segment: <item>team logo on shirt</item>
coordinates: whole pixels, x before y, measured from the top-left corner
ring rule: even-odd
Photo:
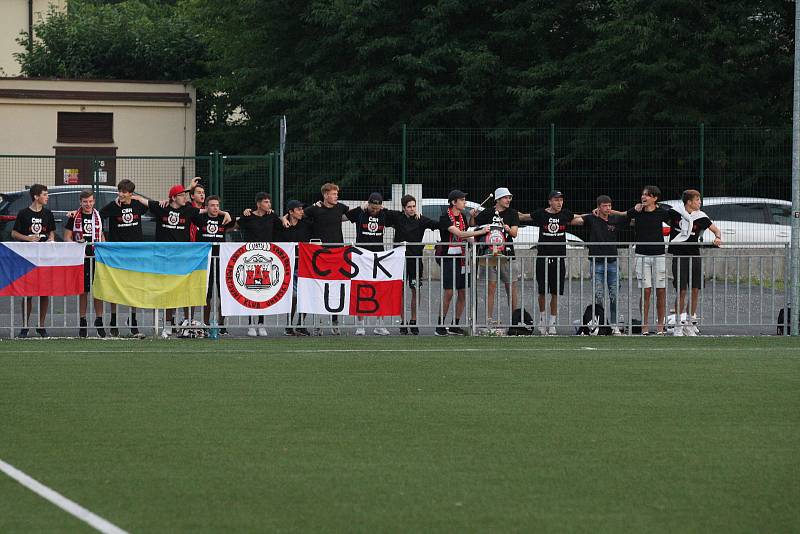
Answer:
[[[288,254],[278,245],[271,243],[249,243],[242,246],[232,254],[226,266],[225,278],[227,287],[232,297],[243,306],[255,309],[266,309],[280,301],[289,289],[292,278],[292,266]]]
[[[173,226],[178,224],[179,220],[179,213],[172,211],[170,211],[168,217],[168,224],[173,225]]]
[[[207,224],[206,229],[206,233],[211,234],[215,234],[217,233],[219,228],[218,223],[217,221],[213,221],[209,220]]]
[[[547,231],[550,233],[556,233],[560,230],[560,226],[557,220],[555,220],[555,221],[551,219],[547,226]]]
[[[34,234],[40,234],[42,231],[42,219],[38,218],[32,218],[31,231]]]
[[[122,222],[126,224],[130,224],[133,220],[134,216],[131,209],[127,209],[123,211],[122,218]]]
[[[374,233],[378,231],[379,226],[378,219],[370,217],[368,223],[367,227],[368,231]]]

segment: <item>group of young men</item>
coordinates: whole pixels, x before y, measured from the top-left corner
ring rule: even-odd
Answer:
[[[701,210],[700,193],[692,189],[683,193],[683,207],[664,209],[657,204],[661,194],[656,186],[645,186],[639,204],[624,212],[614,211],[609,196],[599,196],[595,211],[578,216],[564,207],[564,194],[553,190],[548,196],[548,206],[526,214],[511,208],[512,194],[505,186],[494,190],[495,205],[483,210],[465,211],[467,193],[454,189],[448,196],[448,206],[437,222],[420,214],[412,194],[401,198],[402,211],[385,209],[381,193],[372,193],[364,205],[352,209],[338,201],[339,187],[329,182],[321,187],[322,200],[307,206],[296,200],[288,201],[284,215],[273,212],[270,195],[261,191],[255,198],[255,209],[247,209],[236,219],[221,209],[219,196],[206,196],[198,177],[188,186],[172,185],[164,202],[149,200],[134,194],[135,184],[127,179],[119,182],[117,199],[97,211],[91,190],[81,192],[79,209],[68,214],[63,239],[87,244],[84,289],[79,301],[79,336],[88,336],[87,310],[92,271],[92,243],[102,241],[143,241],[142,216],[149,211],[156,221],[155,241],[167,242],[201,241],[214,243],[215,257],[227,231],[238,227],[247,242],[318,242],[330,245],[343,244],[342,220],[356,224],[356,242],[365,248],[383,251],[385,228],[394,228],[394,244],[407,243],[406,277],[410,292],[410,315],[402,315],[400,333],[417,335],[417,291],[424,276],[421,244],[426,230],[439,231],[440,238],[435,257],[441,268],[442,300],[435,335],[465,335],[461,322],[466,303],[467,271],[466,242],[476,239],[485,244],[478,251],[487,279],[487,317],[494,318],[497,283],[502,281],[513,311],[520,307],[517,286],[522,273],[516,262],[513,242],[523,221],[538,227],[536,270],[540,334],[556,334],[559,295],[564,295],[567,249],[566,228],[571,225],[589,225],[589,252],[597,305],[608,302],[613,333],[621,334],[617,320],[618,271],[617,230],[624,225],[634,224],[636,247],[636,274],[642,294],[642,333],[649,334],[648,321],[652,288],[656,290],[656,334],[664,334],[666,272],[663,224],[669,225],[674,285],[678,291],[676,335],[692,335],[691,317],[695,314],[703,278],[698,239],[708,227],[715,235],[714,245],[721,245],[721,232]],[[37,183],[30,188],[31,205],[18,213],[11,238],[21,241],[51,241],[55,239],[55,219],[47,207],[48,187]],[[191,326],[192,311],[186,308],[183,323],[176,325],[175,310],[166,310],[167,324],[162,335],[169,338],[173,329]],[[202,323],[209,325],[212,292],[218,288],[216,272],[212,269]],[[95,328],[99,337],[105,337],[103,302],[94,300]],[[300,316],[295,326],[293,309],[286,335],[311,335]],[[268,336],[262,316],[252,318],[247,333],[251,336]],[[40,296],[38,335],[48,337],[44,327],[49,299]],[[17,336],[27,337],[32,298],[23,299],[23,327]],[[119,336],[116,305],[111,303],[109,328],[112,336]],[[132,309],[126,323],[132,335],[139,336],[136,309]],[[333,315],[331,333],[339,335],[338,318]],[[378,324],[373,333],[386,336],[390,331]],[[446,319],[454,296],[456,300],[451,320]],[[218,310],[222,335],[227,333]],[[366,334],[360,323],[356,335]],[[691,299],[685,296],[691,287]]]

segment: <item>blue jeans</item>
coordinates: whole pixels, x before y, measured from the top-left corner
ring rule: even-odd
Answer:
[[[616,324],[618,320],[617,311],[618,279],[618,267],[616,258],[597,257],[589,259],[593,272],[593,278],[595,301],[597,305],[605,306],[605,290],[606,286],[608,290],[608,309],[606,315],[609,324]]]

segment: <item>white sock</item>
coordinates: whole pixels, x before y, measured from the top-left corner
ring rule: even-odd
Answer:
[[[687,320],[687,313],[683,312],[685,313],[681,313],[680,317],[680,321],[682,322],[686,322]]]
[[[540,323],[543,324],[545,323],[545,315],[547,315],[543,312],[540,312]]]
[[[557,316],[555,315],[550,315],[549,318],[549,325],[552,326],[556,324]]]

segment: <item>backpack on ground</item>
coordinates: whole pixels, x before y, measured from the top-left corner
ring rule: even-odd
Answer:
[[[512,313],[512,327],[508,328],[507,335],[514,336],[533,335],[534,331],[533,327],[534,323],[529,311],[517,308]]]
[[[578,335],[611,335],[611,327],[608,325],[602,305],[596,304],[590,305],[585,308],[582,319],[582,325],[578,330]]]

